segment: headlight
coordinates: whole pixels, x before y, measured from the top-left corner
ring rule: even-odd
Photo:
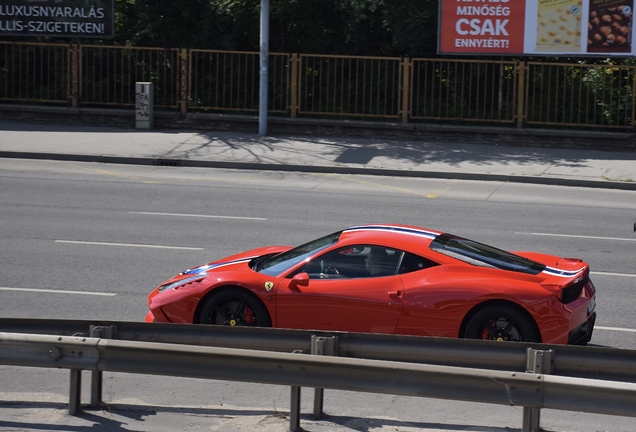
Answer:
[[[161,293],[165,291],[179,287],[193,282],[198,281],[205,279],[208,275],[204,272],[202,272],[184,279],[169,284],[163,285],[159,288],[158,292]]]

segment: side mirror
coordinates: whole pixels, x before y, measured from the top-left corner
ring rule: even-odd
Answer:
[[[306,272],[302,272],[295,275],[290,282],[290,287],[292,288],[296,288],[300,286],[308,286],[309,284],[309,276]]]

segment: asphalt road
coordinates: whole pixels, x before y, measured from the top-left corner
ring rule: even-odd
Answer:
[[[300,173],[262,172],[0,159],[0,315],[5,317],[124,320],[142,320],[146,311],[145,297],[153,287],[178,271],[239,251],[270,244],[297,244],[351,225],[386,222],[408,223],[450,232],[510,250],[532,250],[585,259],[591,266],[598,292],[598,325],[592,344],[636,350],[636,333],[634,252],[636,237],[632,231],[636,209],[636,192],[504,183]],[[73,418],[64,415],[69,376],[62,371],[35,370],[27,368],[0,367],[0,430],[54,430],[53,424],[67,425],[62,430],[195,430],[286,430],[290,389],[272,386],[166,378],[107,376],[105,400],[122,408]],[[520,429],[521,416],[519,408],[328,391],[325,408],[329,417],[322,422],[303,418],[305,430],[415,430],[419,429],[504,431]],[[547,431],[634,431],[634,419],[543,410],[541,423]],[[24,403],[37,402],[37,411]],[[19,420],[26,412],[30,419]]]

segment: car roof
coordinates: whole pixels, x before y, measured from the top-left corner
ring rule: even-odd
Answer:
[[[442,232],[416,226],[397,224],[370,224],[351,227],[343,230],[338,242],[340,244],[378,244],[405,249],[417,249],[428,248],[432,240],[439,236]]]

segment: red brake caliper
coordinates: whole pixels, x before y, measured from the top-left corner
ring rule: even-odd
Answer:
[[[247,306],[245,306],[243,313],[243,314],[246,324],[250,325],[255,323],[255,319],[253,315],[253,311]]]
[[[489,340],[490,338],[491,333],[488,329],[488,327],[484,326],[484,327],[481,334],[481,339],[485,340]],[[496,320],[494,317],[492,323],[491,321],[491,326],[494,327],[496,326]]]

